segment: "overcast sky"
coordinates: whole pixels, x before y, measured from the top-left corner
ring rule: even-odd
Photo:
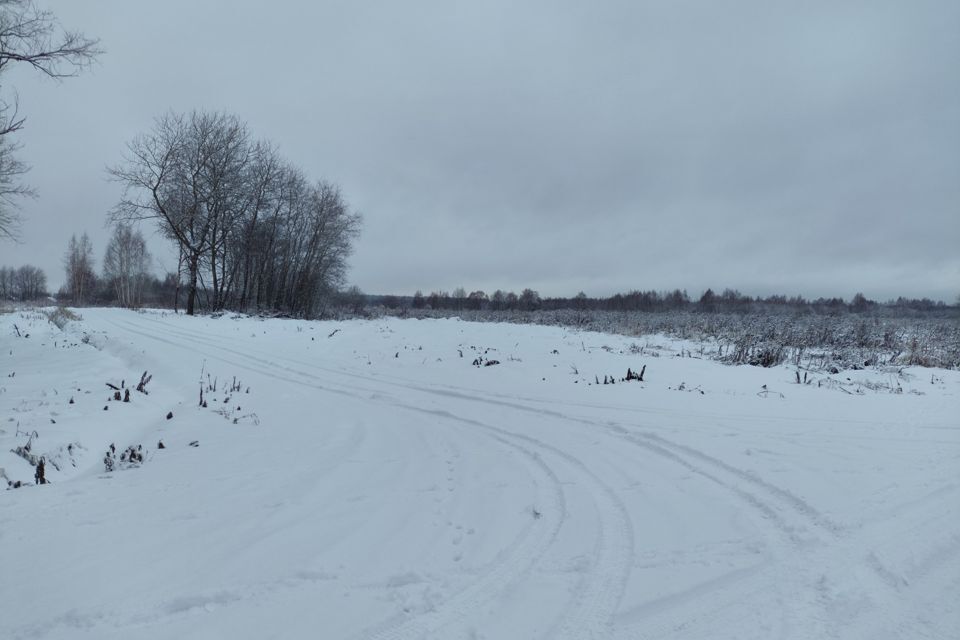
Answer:
[[[68,26],[100,38],[105,52],[93,70],[59,84],[14,69],[1,79],[4,96],[16,89],[27,128],[18,136],[40,198],[24,203],[22,244],[0,243],[0,264],[32,263],[45,268],[54,286],[63,281],[61,260],[71,232],[90,232],[99,262],[106,242],[105,214],[118,199],[120,187],[106,180],[106,166],[118,163],[126,143],[166,110],[228,110],[246,121],[255,137],[271,140],[309,175],[336,182],[365,220],[348,279],[369,293],[411,294],[418,289],[538,289],[542,295],[607,295],[622,290],[733,288],[755,295],[851,296],[858,291],[880,300],[900,295],[955,301],[960,282],[960,1],[707,1],[367,1],[36,0]],[[146,227],[160,271],[176,268],[161,238]]]

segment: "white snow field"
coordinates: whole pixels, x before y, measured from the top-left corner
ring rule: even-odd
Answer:
[[[533,326],[391,319],[335,323],[85,309],[61,331],[37,311],[0,314],[0,464],[7,480],[32,485],[0,492],[0,638],[140,639],[205,638],[529,639],[644,638],[960,638],[960,372],[925,369],[844,372],[798,386],[793,368],[730,367],[698,356],[700,346],[656,337],[632,338]],[[110,444],[144,448],[144,464],[105,472],[104,455]],[[31,439],[31,453],[46,457],[48,485],[32,486],[34,467],[10,451]],[[107,383],[134,387],[148,370],[147,395],[133,391],[130,403],[113,401]],[[620,378],[647,365],[643,383]],[[207,408],[198,407],[202,370],[205,393]],[[472,366],[478,356],[501,364]]]

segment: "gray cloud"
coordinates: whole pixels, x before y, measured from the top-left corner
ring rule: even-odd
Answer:
[[[960,57],[960,5],[950,2],[532,2],[320,2],[193,2],[140,3],[44,1],[68,25],[101,37],[107,52],[93,73],[57,85],[16,72],[3,79],[18,88],[29,126],[21,137],[40,199],[25,205],[24,245],[2,247],[5,263],[37,262],[59,280],[59,260],[71,232],[89,230],[102,250],[104,213],[119,196],[102,169],[118,161],[125,142],[167,109],[223,109],[236,113],[310,174],[336,181],[366,218],[350,277],[366,291],[411,293],[418,288],[537,288],[546,295],[606,294],[623,289],[736,287],[745,292],[851,296],[856,290],[881,299],[899,294],[953,299],[960,291],[960,81],[953,68]]]

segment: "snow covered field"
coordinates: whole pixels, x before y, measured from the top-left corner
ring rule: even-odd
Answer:
[[[527,326],[398,319],[336,323],[242,318],[191,318],[158,312],[85,309],[61,331],[37,311],[0,315],[0,463],[7,480],[33,482],[33,467],[10,451],[32,439],[30,453],[45,456],[47,484],[0,492],[0,638],[488,638],[960,638],[960,372],[928,369],[815,373],[811,384],[798,385],[794,368],[731,367],[696,357],[701,345]],[[144,464],[106,473],[103,457],[110,444],[145,449]],[[147,395],[133,391],[129,403],[114,401],[106,383],[134,387],[148,370]],[[644,382],[620,380],[645,366]],[[198,407],[202,375],[206,407]]]

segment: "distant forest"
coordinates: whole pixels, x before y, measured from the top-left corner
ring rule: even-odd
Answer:
[[[604,297],[591,297],[582,292],[572,297],[541,297],[537,291],[527,288],[518,293],[498,289],[491,294],[478,290],[468,293],[462,288],[425,294],[421,290],[410,296],[365,294],[356,286],[340,291],[328,290],[323,301],[306,312],[302,309],[289,313],[270,305],[211,305],[211,293],[202,283],[198,286],[197,307],[208,312],[230,310],[271,315],[322,318],[342,317],[344,313],[366,316],[379,310],[392,314],[408,312],[456,312],[539,312],[561,311],[646,312],[650,313],[685,312],[723,314],[804,313],[831,315],[847,313],[901,316],[918,314],[939,317],[956,317],[960,307],[937,300],[900,297],[883,302],[872,300],[857,292],[849,301],[838,297],[809,299],[799,296],[772,295],[753,297],[728,288],[719,293],[709,288],[698,297],[692,297],[684,290],[663,291],[632,291]],[[149,257],[140,234],[121,225],[108,244],[100,275],[94,269],[92,248],[86,235],[72,238],[64,258],[66,282],[57,292],[49,292],[45,271],[29,264],[17,267],[0,266],[0,302],[51,302],[74,305],[145,307],[183,309],[186,295],[177,273],[167,273],[161,279],[148,272]]]
[[[838,297],[809,299],[799,296],[774,295],[753,297],[728,288],[719,294],[709,288],[697,298],[692,298],[684,289],[665,292],[637,290],[605,297],[590,297],[582,292],[573,297],[542,297],[533,289],[524,289],[520,294],[498,290],[488,296],[484,291],[475,291],[468,294],[464,289],[456,289],[451,293],[436,291],[425,295],[419,290],[412,296],[365,296],[360,300],[355,292],[350,303],[355,305],[362,301],[364,306],[381,306],[390,310],[404,309],[446,311],[558,311],[562,310],[624,312],[672,312],[681,311],[726,314],[742,314],[772,312],[807,312],[819,314],[858,313],[880,313],[941,312],[948,315],[960,308],[926,298],[919,299],[902,297],[883,302],[868,299],[861,293],[856,294],[848,301]],[[349,292],[342,295],[350,299]]]

